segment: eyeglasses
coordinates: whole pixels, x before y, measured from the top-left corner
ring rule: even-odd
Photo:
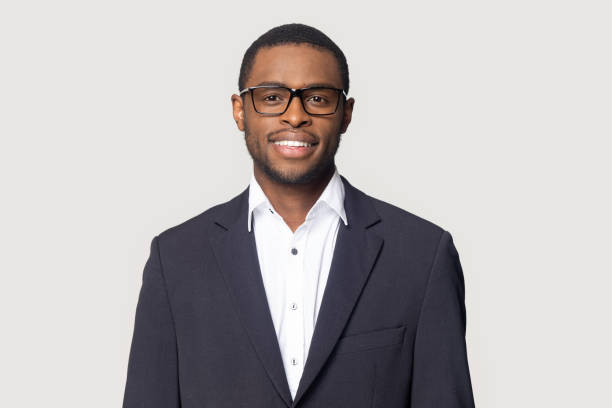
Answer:
[[[347,97],[346,92],[342,89],[327,87],[309,87],[296,89],[272,85],[262,85],[260,86],[248,87],[238,93],[242,96],[245,92],[250,92],[253,105],[256,112],[263,115],[270,116],[278,116],[284,114],[288,108],[294,96],[298,96],[300,98],[304,111],[310,115],[315,116],[333,115],[337,110],[341,96]]]

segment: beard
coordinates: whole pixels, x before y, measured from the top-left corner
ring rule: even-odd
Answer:
[[[336,141],[332,146],[331,152],[327,153],[318,161],[309,168],[301,172],[285,171],[281,168],[273,167],[261,148],[257,143],[257,138],[251,134],[245,120],[244,127],[244,136],[247,149],[255,164],[270,178],[276,182],[282,184],[305,184],[310,183],[325,176],[335,168],[335,156],[340,144],[342,134],[338,134]]]

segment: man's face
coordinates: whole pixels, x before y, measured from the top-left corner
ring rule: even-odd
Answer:
[[[334,158],[340,142],[340,135],[345,132],[350,122],[354,100],[350,97],[346,102],[341,98],[335,114],[326,116],[312,116],[305,112],[299,98],[294,97],[285,113],[279,116],[264,116],[254,111],[251,96],[248,92],[243,100],[239,95],[232,95],[233,115],[239,129],[245,132],[245,139],[248,151],[255,163],[256,171],[260,171],[276,182],[286,184],[297,184],[308,183],[325,175],[334,167]],[[253,66],[245,87],[273,83],[295,89],[316,85],[324,85],[342,89],[342,81],[337,61],[331,52],[304,44],[297,45],[283,45],[260,49],[256,55]],[[272,142],[282,140],[299,140],[315,144],[306,148],[295,148],[277,145]]]

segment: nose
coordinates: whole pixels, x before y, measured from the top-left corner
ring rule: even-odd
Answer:
[[[290,125],[294,128],[311,124],[311,117],[304,109],[300,97],[294,96],[290,102],[289,106],[285,112],[281,117],[282,122]]]

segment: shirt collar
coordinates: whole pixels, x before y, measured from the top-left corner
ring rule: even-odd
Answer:
[[[334,174],[318,199],[313,206],[314,209],[321,202],[325,203],[341,218],[345,225],[348,225],[344,204],[345,190],[337,168],[335,168]],[[252,220],[252,214],[254,209],[264,204],[270,208],[273,208],[271,204],[252,173],[249,188],[249,194],[248,223],[248,231],[251,232]]]

